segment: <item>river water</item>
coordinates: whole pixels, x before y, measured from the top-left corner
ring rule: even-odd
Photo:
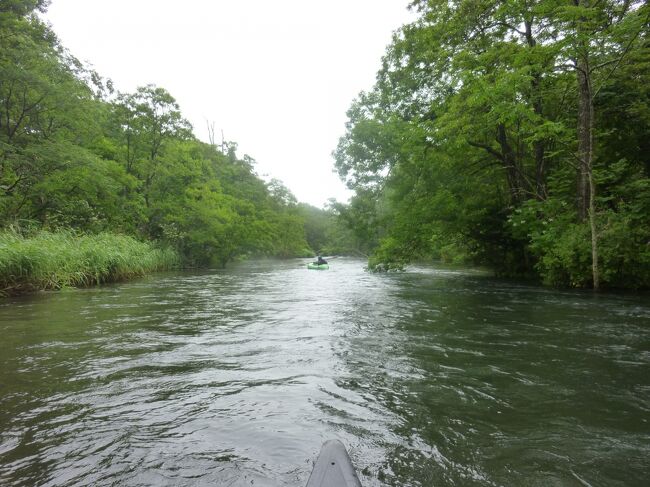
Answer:
[[[650,302],[647,296],[552,290],[493,279],[476,271],[414,266],[404,273],[376,275],[363,272],[363,261],[337,258],[329,271],[308,271],[301,261],[250,262],[218,272],[160,274],[132,283],[0,300],[0,486],[106,485],[135,486],[304,486],[322,442],[337,437],[346,445],[365,486],[646,486],[650,475]]]

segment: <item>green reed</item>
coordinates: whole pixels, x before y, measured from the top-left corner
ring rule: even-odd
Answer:
[[[22,237],[19,233],[10,230],[0,232],[0,295],[11,295],[43,290],[60,289],[66,287],[85,287],[109,282],[122,281],[141,276],[150,272],[169,269],[178,265],[178,256],[173,250],[158,248],[149,243],[140,242],[128,236],[105,233],[94,235],[81,235],[66,231],[54,232],[43,231],[28,237]]]

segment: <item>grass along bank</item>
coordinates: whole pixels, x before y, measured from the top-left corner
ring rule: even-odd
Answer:
[[[151,272],[169,269],[178,265],[179,259],[176,253],[170,249],[160,249],[149,243],[140,242],[128,236],[105,233],[94,235],[80,235],[73,232],[63,231],[53,233],[44,231],[25,237],[11,230],[0,232],[0,295],[4,296],[21,294],[42,290],[54,290],[66,287],[86,287],[103,283],[127,280]]]

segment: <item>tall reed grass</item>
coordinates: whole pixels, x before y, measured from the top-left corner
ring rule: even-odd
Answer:
[[[25,237],[16,232],[10,230],[0,232],[0,295],[13,295],[42,290],[60,289],[66,287],[85,287],[103,283],[127,280],[150,272],[169,269],[177,265],[179,261],[177,254],[173,250],[156,248],[152,244],[140,242],[131,237],[106,233],[95,235],[80,235],[73,232],[63,231],[53,233],[44,231]]]

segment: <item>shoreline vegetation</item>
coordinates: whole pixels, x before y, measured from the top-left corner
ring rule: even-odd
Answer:
[[[497,276],[529,279],[558,288],[650,290],[650,85],[639,81],[650,76],[647,2],[515,2],[412,1],[417,18],[395,32],[373,86],[358,95],[349,109],[346,130],[333,153],[335,169],[354,194],[346,204],[332,200],[323,209],[300,203],[282,181],[260,177],[253,156],[239,154],[236,141],[216,141],[214,124],[208,121],[209,142],[200,141],[172,94],[152,83],[130,92],[117,91],[112,82],[72,56],[41,17],[48,0],[16,0],[0,6],[0,228],[3,247],[0,292],[7,294],[128,279],[176,263],[186,267],[222,266],[246,256],[277,257],[336,254],[367,255],[369,270],[397,270],[417,260],[451,262],[491,268]]]
[[[85,235],[67,231],[50,232],[41,231],[29,236],[22,236],[17,232],[9,230],[0,232],[0,297],[14,296],[44,290],[57,290],[70,287],[84,287],[132,279],[152,272],[172,269],[178,266],[180,261],[176,252],[168,248],[159,248],[150,243],[138,241],[129,236],[106,233],[94,235]]]

